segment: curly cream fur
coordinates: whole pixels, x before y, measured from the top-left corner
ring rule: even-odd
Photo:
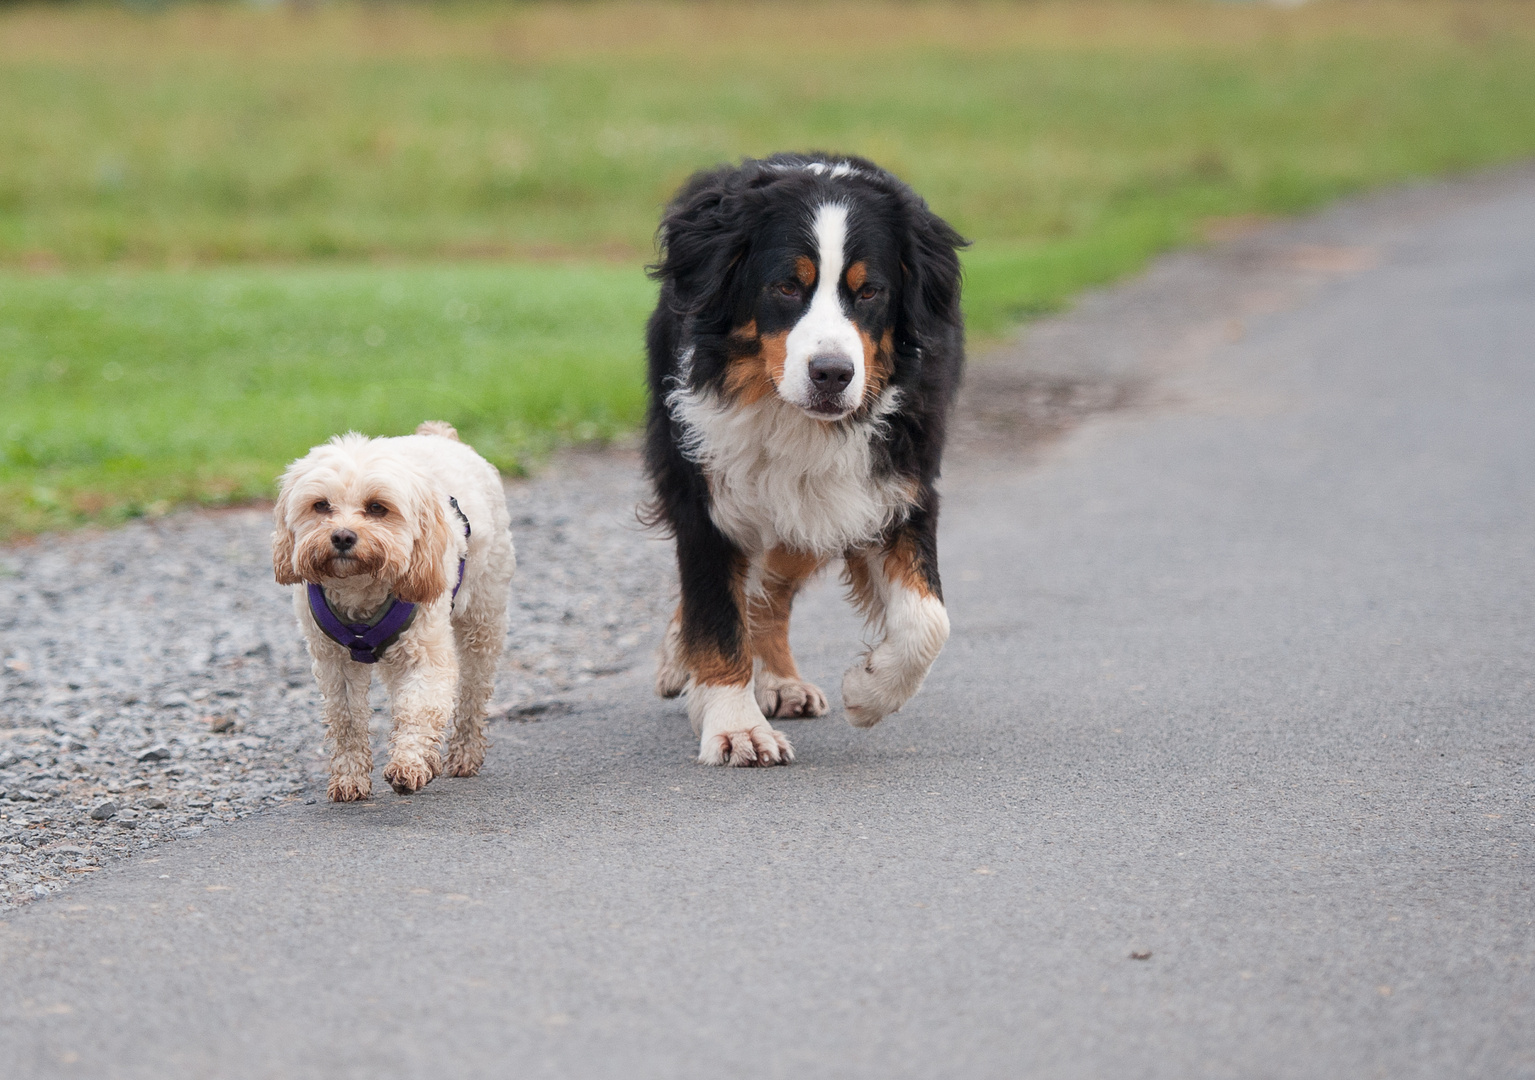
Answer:
[[[274,513],[273,560],[278,582],[295,585],[294,602],[322,695],[331,753],[330,799],[342,802],[369,797],[371,790],[368,690],[375,665],[389,693],[393,723],[384,778],[400,793],[415,792],[446,769],[452,776],[472,776],[480,769],[486,749],[485,712],[507,630],[509,587],[516,565],[504,492],[498,472],[460,440],[449,425],[429,421],[410,437],[370,439],[354,433],[336,437],[288,467]],[[334,609],[346,621],[363,621],[379,610],[392,594],[420,605],[413,623],[373,666],[357,663],[313,621],[304,585],[321,584]],[[355,547],[343,555],[331,541],[339,528],[356,533]],[[448,501],[453,496],[473,527],[468,541]],[[461,557],[465,559],[464,578],[455,601],[450,594]],[[452,724],[445,761],[440,743]]]

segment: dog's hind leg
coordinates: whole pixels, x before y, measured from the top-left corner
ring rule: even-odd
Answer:
[[[845,672],[842,689],[849,720],[853,725],[867,728],[898,709],[917,692],[948,637],[950,625],[942,597],[936,562],[936,512],[920,509],[888,538],[885,544],[849,553],[846,562],[846,579],[853,602],[864,612],[871,627],[883,632],[882,640]],[[937,506],[935,499],[925,505]]]
[[[338,802],[356,801],[370,797],[372,760],[369,726],[372,710],[368,697],[371,675],[370,668],[352,662],[346,651],[328,641],[311,644],[311,649],[321,651],[314,659],[313,668],[323,699],[323,715],[327,727],[326,738],[330,753],[330,776],[327,787],[328,799]]]
[[[775,548],[768,551],[762,560],[757,581],[749,583],[747,601],[752,647],[755,659],[754,690],[759,707],[767,718],[820,717],[827,711],[827,700],[820,688],[802,679],[791,651],[788,637],[792,602],[804,583],[824,566],[824,559],[783,548]]]
[[[459,676],[452,735],[449,740],[445,772],[450,777],[473,777],[480,771],[488,745],[486,730],[486,709],[493,692],[496,668],[504,646],[507,627],[506,609],[503,604],[498,610],[499,617],[484,619],[466,618],[455,630],[459,668]]]
[[[390,758],[383,775],[400,795],[418,791],[442,772],[441,741],[453,716],[458,675],[458,661],[446,610],[420,614],[432,622],[419,634],[401,640],[386,653],[379,665],[389,692],[393,722],[390,743]]]
[[[659,650],[655,688],[658,696],[668,699],[677,697],[685,690],[690,676],[683,653],[682,640],[682,614],[680,605],[669,623]]]

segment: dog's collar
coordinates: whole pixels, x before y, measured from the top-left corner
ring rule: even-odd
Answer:
[[[309,583],[307,589],[309,606],[316,623],[325,634],[349,650],[353,661],[366,664],[378,663],[386,649],[395,642],[414,621],[418,605],[390,595],[387,603],[369,619],[361,623],[345,623],[331,605],[321,584]],[[454,497],[449,498],[450,505],[463,523],[466,541],[471,535],[470,523]],[[460,558],[457,579],[450,597],[450,607],[462,585],[467,559]]]

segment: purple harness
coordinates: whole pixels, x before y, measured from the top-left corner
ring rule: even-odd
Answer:
[[[413,622],[418,605],[391,596],[389,603],[368,622],[353,624],[344,623],[331,606],[320,584],[310,583],[307,588],[309,606],[316,623],[325,634],[350,651],[352,660],[366,664],[378,663],[386,649],[396,641]],[[448,501],[463,523],[466,541],[471,534],[470,524],[454,497]],[[460,558],[457,579],[449,600],[455,599],[463,581],[465,570],[465,559]]]

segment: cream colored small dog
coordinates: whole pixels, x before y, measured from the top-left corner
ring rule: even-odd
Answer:
[[[371,439],[355,433],[338,436],[290,465],[283,475],[274,514],[273,561],[277,582],[294,586],[295,607],[321,691],[331,753],[330,800],[359,800],[371,795],[370,684],[375,663],[389,692],[393,723],[385,779],[401,794],[417,792],[445,769],[451,777],[476,775],[486,751],[485,711],[508,626],[509,586],[516,564],[504,491],[497,470],[461,441],[448,423],[426,422],[412,436]],[[452,719],[446,763],[439,744]]]

